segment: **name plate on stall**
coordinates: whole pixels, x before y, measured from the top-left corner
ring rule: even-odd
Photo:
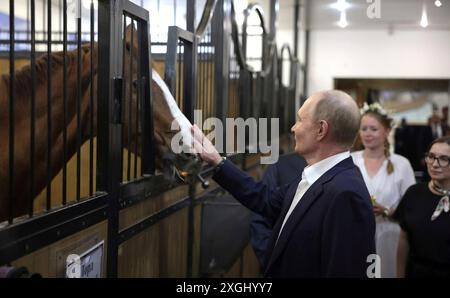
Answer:
[[[75,254],[71,254],[67,257],[66,264],[66,277],[71,278],[100,278],[101,276],[103,255],[104,245],[104,241],[100,242],[82,254],[80,255]]]

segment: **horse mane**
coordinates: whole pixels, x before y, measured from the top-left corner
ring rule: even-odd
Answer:
[[[23,67],[14,73],[14,85],[16,97],[14,98],[17,100],[31,100],[32,82],[31,60],[29,64]],[[35,70],[36,90],[40,86],[46,88],[48,80],[48,56],[45,54],[36,59],[35,66]],[[51,63],[51,74],[54,75],[57,70],[64,66],[64,52],[54,52],[50,55]],[[68,51],[66,57],[68,70],[72,63],[76,62],[76,50],[74,51]],[[2,77],[9,89],[10,75],[8,74],[3,74]],[[9,90],[9,94],[10,94],[11,90]]]

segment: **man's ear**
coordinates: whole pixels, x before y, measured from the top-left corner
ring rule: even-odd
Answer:
[[[318,131],[317,138],[319,141],[325,138],[329,132],[330,127],[329,126],[328,122],[324,120],[320,120],[318,123],[319,126]]]

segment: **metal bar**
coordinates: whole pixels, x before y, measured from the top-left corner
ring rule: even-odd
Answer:
[[[81,67],[81,17],[80,15],[77,19],[77,33],[78,31],[77,40],[77,76],[76,99],[76,111],[77,115],[76,119],[77,123],[77,139],[76,143],[77,149],[77,154],[76,165],[77,163],[76,172],[76,200],[80,202],[81,180],[81,116],[81,72],[82,70]]]
[[[303,97],[305,100],[308,95],[308,86],[309,60],[309,45],[310,31],[308,28],[305,32],[305,59],[304,64],[303,83]]]
[[[300,0],[295,0],[294,9],[294,55],[297,59],[298,57],[299,40],[300,22]]]
[[[130,1],[122,1],[123,9],[126,14],[142,20],[148,23],[149,19],[148,11]]]
[[[270,54],[268,50],[269,45],[268,41],[270,41],[267,37],[267,32],[263,31],[261,39],[262,44],[261,63],[261,73],[262,73],[267,69],[266,65],[267,61],[266,61]],[[268,61],[269,64],[273,62],[274,61]],[[261,22],[262,23],[263,23],[262,19]],[[267,93],[266,93],[267,95],[269,94]]]
[[[173,14],[174,24],[172,25],[177,26],[176,22],[177,8],[177,0],[173,0]]]
[[[118,243],[119,221],[119,205],[120,187],[122,168],[122,162],[116,162],[122,160],[122,151],[121,122],[115,122],[117,106],[122,100],[122,94],[115,93],[119,87],[115,85],[122,82],[121,76],[123,64],[122,57],[123,48],[120,46],[122,38],[121,34],[122,26],[121,22],[123,13],[123,9],[122,5],[129,1],[114,1],[100,0],[99,5],[99,56],[101,60],[99,62],[99,79],[104,76],[102,83],[98,89],[104,91],[99,93],[99,99],[103,100],[102,107],[104,109],[99,109],[99,120],[105,121],[102,134],[103,142],[102,147],[103,151],[99,154],[105,155],[106,158],[102,160],[102,169],[99,169],[105,177],[101,178],[106,190],[110,195],[108,203],[108,234],[107,277],[117,277],[118,263]]]
[[[152,199],[161,194],[169,190],[184,184],[181,182],[171,182],[165,179],[163,175],[157,175],[151,177],[147,176],[145,177],[141,177],[130,183],[124,183],[121,188],[120,209],[122,210],[129,207],[146,200]]]
[[[134,21],[135,20],[131,19],[131,40],[129,56],[129,64],[130,62],[129,69],[129,100],[128,123],[128,127],[127,150],[127,181],[130,181],[131,163],[131,154],[132,124],[132,91],[133,85],[132,87],[133,81],[133,59],[134,37]]]
[[[84,201],[77,205],[63,208],[56,211],[52,211],[44,216],[37,216],[19,225],[12,225],[0,230],[0,264],[6,264],[21,257],[66,237],[85,229],[90,226],[105,220],[107,215],[106,208],[108,197],[106,194],[102,194],[97,197]]]
[[[212,37],[214,37],[213,43],[215,46],[215,71],[214,76],[215,82],[214,91],[217,116],[224,124],[226,119],[228,110],[229,82],[229,66],[230,50],[231,18],[231,11],[232,1],[228,0],[218,0],[215,13],[217,17],[213,19],[213,28],[216,32],[211,32]],[[227,134],[226,127],[224,127],[223,137],[224,137],[222,144],[226,144],[225,140]],[[226,146],[224,146],[224,150],[226,153]],[[234,44],[235,48],[238,45]]]
[[[90,11],[90,40],[91,38],[90,47],[91,48],[90,55],[90,112],[90,137],[89,160],[89,196],[92,196],[94,191],[93,186],[93,180],[94,156],[93,158],[94,152],[94,117],[93,113],[94,109],[94,74],[93,76],[94,64],[93,58],[94,50],[94,4],[93,0],[91,0]]]
[[[203,46],[198,45],[202,50],[201,60],[203,61],[201,66],[197,65],[198,70],[199,69],[203,68],[202,69],[203,76],[201,77],[204,82],[203,88],[202,89],[204,90],[197,90],[197,93],[202,93],[203,100],[202,101],[202,109],[206,110],[205,116],[206,118],[210,117],[209,112],[208,114],[209,109],[208,108],[210,104],[211,99],[209,96],[209,89],[210,85],[209,83],[212,79],[209,75],[209,65],[208,50],[208,46],[206,42],[205,43],[204,41]],[[199,61],[196,62],[199,63]],[[206,35],[205,38],[206,40]],[[194,107],[197,108],[199,107]]]
[[[210,59],[210,53],[208,53],[210,46],[206,45],[205,46],[205,57],[204,57],[206,65],[205,72],[206,77],[210,79],[206,83],[205,89],[205,93],[206,103],[207,103],[206,107],[209,113],[207,117],[211,117],[216,115],[212,114],[210,110],[213,105],[213,98],[212,93],[213,89],[212,86],[213,78],[212,63],[213,63]]]
[[[44,0],[42,2],[42,17],[43,15],[42,20],[43,20],[42,23],[43,28],[42,30],[42,34],[43,32],[44,36],[47,31],[46,32],[46,27],[45,20],[47,19],[46,16],[46,12],[45,8],[46,4]]]
[[[195,28],[196,8],[196,0],[186,0],[186,25],[187,31],[194,33],[195,33]]]
[[[8,209],[8,222],[11,223],[13,222],[14,214],[14,151],[14,132],[15,128],[14,123],[15,119],[14,115],[15,111],[14,107],[15,101],[15,91],[14,68],[15,68],[14,61],[14,47],[15,49],[14,40],[14,31],[15,25],[14,18],[15,14],[14,9],[14,0],[10,0],[10,15],[9,19],[10,23],[10,42],[9,65],[9,74],[10,78],[9,87],[10,91],[9,108],[9,169],[8,200],[9,204]]]
[[[111,35],[112,35],[111,26],[112,10],[110,1],[104,0],[98,0],[98,7],[98,63],[97,114],[97,160],[97,177],[96,182],[97,186],[97,190],[108,191],[108,174],[110,166],[108,162],[109,158],[109,140],[110,104],[109,105],[111,79],[110,70],[112,64],[110,64],[110,57]]]
[[[151,64],[151,58],[150,43],[148,31],[148,22],[142,20],[138,23],[139,33],[140,55],[140,70],[139,77],[144,79],[141,83],[141,110],[142,115],[141,119],[142,137],[142,144],[141,175],[146,174],[154,174],[155,170],[155,158],[153,136],[154,138],[153,131],[154,131],[153,124],[153,112],[151,92],[151,72],[149,68]]]
[[[182,29],[178,27],[174,27],[176,28],[177,35],[180,40],[187,42],[192,43],[196,37],[193,33]]]
[[[62,200],[62,206],[66,205],[67,201],[67,160],[68,156],[67,149],[67,125],[68,111],[68,107],[67,100],[68,102],[67,85],[67,0],[64,0],[63,3],[63,177]]]
[[[165,61],[166,61],[164,80],[173,96],[176,96],[176,79],[177,75],[176,70],[176,66],[178,43],[178,37],[176,27],[170,26],[168,30],[167,48],[166,57]]]
[[[181,74],[182,76],[182,64],[183,62],[181,56],[182,58],[181,50],[181,46],[180,44],[176,47],[178,47],[178,52],[177,50],[178,56],[177,64],[178,68],[178,73],[176,77],[177,85],[177,95],[176,100],[177,98],[177,103],[179,103],[180,108],[183,109],[184,107],[184,102],[182,96],[181,83],[182,79]]]
[[[63,6],[62,1],[63,0],[59,0],[58,5],[58,11],[59,19],[58,17],[59,22],[58,33],[57,31],[58,39],[61,39],[62,20],[63,16],[62,18],[62,13],[65,13],[61,11],[61,7]],[[54,30],[53,33],[56,33]]]
[[[270,26],[269,40],[271,41],[275,41],[276,37],[277,26],[278,22],[279,8],[279,0],[270,0]]]
[[[205,34],[207,28],[210,23],[213,16],[213,12],[218,1],[216,0],[207,0],[204,6],[204,9],[202,15],[201,20],[200,20],[195,32],[199,37],[199,38],[203,38]]]
[[[208,87],[206,82],[208,78],[207,72],[208,68],[207,69],[206,53],[205,55],[206,50],[206,46],[204,45],[199,47],[200,49],[200,59],[199,72],[200,84],[198,94],[199,92],[199,96],[200,101],[196,108],[201,108],[202,110],[205,108],[204,106],[208,99],[207,98],[207,87]]]
[[[202,109],[203,97],[202,87],[204,83],[205,82],[202,82],[201,78],[204,78],[203,73],[202,54],[203,56],[202,50],[202,46],[200,45],[197,50],[197,54],[199,59],[198,73],[197,73],[199,80],[196,80],[195,84],[198,91],[198,95],[195,101],[195,105],[196,109]]]
[[[243,59],[247,61],[247,41],[248,33],[247,35],[248,18],[249,14],[244,14],[244,19],[242,27],[242,49],[243,49],[242,53]],[[236,45],[234,46],[238,46],[240,45]]]
[[[185,96],[184,100],[185,104],[186,117],[193,123],[194,121],[194,112],[197,89],[196,83],[197,65],[197,49],[198,39],[199,38],[195,37],[193,42],[188,44],[184,51],[184,75],[183,84]]]
[[[142,46],[139,42],[139,35],[138,37],[138,42],[137,40],[138,45],[137,54],[138,58],[137,69],[137,73],[136,78],[137,76],[136,94],[137,98],[136,99],[135,130],[135,134],[134,141],[135,139],[134,158],[134,167],[133,178],[136,179],[137,177],[137,164],[138,166],[137,160],[138,154],[139,132],[139,115],[140,109],[139,109],[141,97],[141,75],[140,77],[141,71],[141,46]],[[137,26],[140,26],[138,24],[137,22]],[[138,30],[139,27],[136,29]]]
[[[126,46],[126,23],[127,17],[124,13],[122,17],[123,25],[123,29],[122,27],[123,32],[122,47],[122,56],[123,66],[121,71],[122,75],[122,78],[125,78],[125,64],[126,58],[125,60]],[[123,139],[125,135],[127,135],[125,132],[126,127],[122,124],[122,137]],[[121,173],[122,181],[125,181],[127,177],[126,178],[126,173]],[[121,163],[123,168],[124,159],[123,161],[123,148],[121,148],[122,154]],[[125,115],[122,115],[123,118],[125,118]],[[125,143],[124,139],[123,141],[122,139],[123,144]],[[129,134],[128,137],[129,139]]]
[[[214,72],[213,68],[214,64],[214,60],[212,60],[212,52],[208,53],[208,47],[207,49],[206,57],[207,65],[207,77],[211,79],[209,83],[207,85],[207,98],[209,105],[210,109],[209,110],[210,112],[209,117],[216,116],[215,111],[213,111],[214,106],[215,108],[214,101],[213,87],[214,77]],[[210,46],[209,47],[212,47],[211,40],[209,42]],[[210,48],[209,49],[210,52]]]
[[[47,70],[48,79],[47,82],[47,119],[48,123],[47,148],[47,188],[46,207],[47,211],[51,209],[51,192],[52,170],[52,161],[51,157],[52,149],[51,151],[52,145],[52,102],[51,104],[52,96],[52,81],[51,70],[52,66],[51,53],[51,44],[50,42],[52,38],[51,35],[51,0],[48,0],[47,9],[47,18],[48,16],[47,25],[48,23],[47,31],[48,29],[47,36],[47,59],[48,57]]]
[[[194,117],[194,110],[196,103],[196,91],[197,87],[196,83],[197,65],[197,49],[198,39],[195,35],[191,43],[185,42],[184,55],[184,74],[183,78],[184,84],[184,112],[187,118],[192,122]],[[194,205],[196,189],[195,183],[191,182],[189,186],[188,229],[187,258],[187,277],[192,277],[194,248]],[[186,6],[187,8],[187,30],[194,33],[195,27],[195,16],[196,14],[195,7],[196,9],[195,0],[187,0]],[[204,100],[202,104],[204,106]]]
[[[28,21],[29,17],[31,22],[30,8],[30,4],[28,0],[26,2],[26,17]],[[30,32],[30,24],[27,20],[26,24],[27,36],[27,38],[32,38],[28,35]],[[31,1],[33,0],[29,0]]]
[[[28,213],[30,217],[33,215],[33,202],[35,190],[34,191],[35,171],[35,132],[36,110],[36,68],[35,45],[35,36],[34,32],[35,28],[35,0],[31,0],[30,6],[31,10],[30,12],[31,14],[31,51],[30,55],[31,65],[31,105],[30,118],[31,116],[30,125],[30,186],[28,200]]]

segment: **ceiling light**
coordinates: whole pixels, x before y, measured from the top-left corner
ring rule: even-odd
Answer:
[[[332,4],[331,3],[331,7],[341,12],[346,11],[351,5],[344,0],[337,0],[336,3]]]
[[[428,25],[428,21],[426,7],[425,2],[423,5],[421,21],[420,20],[420,25],[424,28],[426,28]]]
[[[443,3],[439,0],[437,0],[434,2],[435,6],[440,7],[442,4]]]
[[[344,11],[342,11],[340,15],[340,19],[338,23],[338,25],[339,27],[344,28],[348,26],[348,24],[346,16],[346,12]]]

